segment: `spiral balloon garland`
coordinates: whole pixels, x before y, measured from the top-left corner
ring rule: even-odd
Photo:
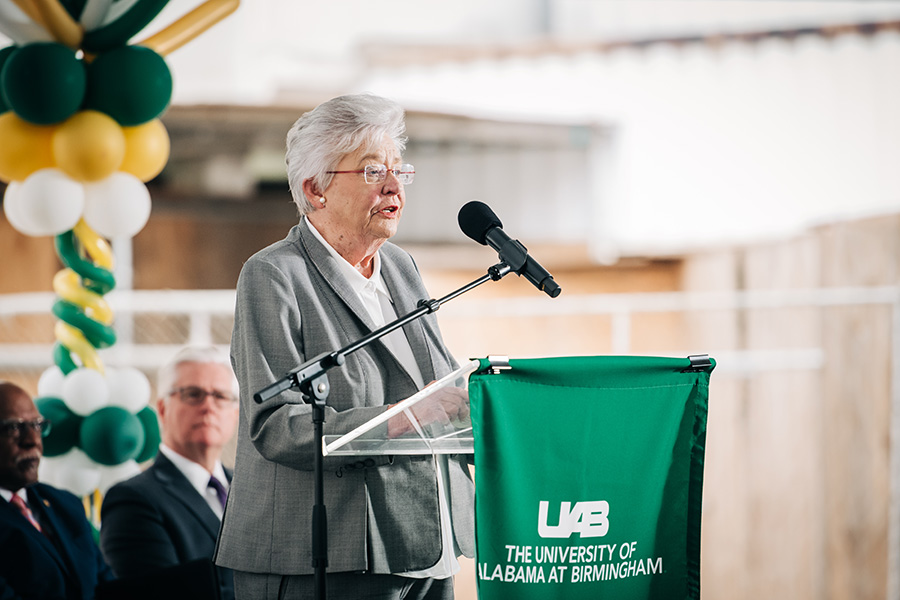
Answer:
[[[71,355],[76,354],[84,366],[103,372],[103,365],[95,349],[112,346],[116,340],[116,334],[111,325],[113,318],[112,310],[102,296],[113,289],[115,280],[112,270],[112,253],[108,244],[81,219],[72,230],[56,236],[56,250],[66,268],[57,273],[53,281],[54,290],[60,298],[53,306],[52,311],[59,320],[55,329],[57,342],[54,348],[54,362],[66,375],[78,367]],[[76,245],[77,240],[93,262],[84,258]]]
[[[137,234],[149,219],[151,200],[145,183],[157,176],[168,162],[170,138],[159,118],[171,101],[172,77],[164,57],[236,10],[240,0],[208,0],[147,39],[130,46],[128,42],[158,16],[169,0],[0,0],[0,31],[15,43],[0,50],[0,179],[8,184],[2,206],[10,225],[27,236],[55,236],[55,249],[65,267],[52,280],[58,298],[51,309],[56,318],[53,363],[40,377],[36,404],[43,415],[55,423],[44,443],[41,479],[85,497],[86,507],[96,520],[96,498],[111,485],[140,471],[137,464],[155,456],[160,438],[157,416],[149,406],[150,384],[138,369],[105,367],[98,351],[116,344],[113,312],[104,296],[115,287],[112,250],[105,238],[128,238]]]

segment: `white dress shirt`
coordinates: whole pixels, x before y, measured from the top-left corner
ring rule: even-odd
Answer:
[[[178,469],[203,498],[221,521],[224,509],[219,500],[217,492],[209,483],[211,474],[201,465],[179,454],[171,448],[164,444],[160,444],[159,449]],[[221,482],[227,492],[231,486],[227,478],[222,463],[217,460],[212,474]]]
[[[6,489],[0,488],[0,497],[1,497],[8,502],[10,502],[14,493],[11,491]],[[28,506],[28,502],[26,490],[25,488],[20,488],[15,494],[25,501],[26,506]]]

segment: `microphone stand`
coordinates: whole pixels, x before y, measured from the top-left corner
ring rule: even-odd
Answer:
[[[299,368],[254,394],[254,402],[262,403],[288,389],[299,388],[304,402],[312,405],[312,419],[316,451],[314,459],[315,500],[312,516],[312,564],[315,576],[315,599],[326,600],[327,536],[327,517],[324,499],[324,473],[323,464],[325,408],[330,388],[327,375],[327,370],[344,364],[346,356],[366,346],[375,340],[427,314],[436,312],[442,304],[490,280],[497,281],[513,270],[501,257],[501,262],[489,268],[487,274],[437,300],[420,300],[416,309],[339,350],[321,354],[303,364]]]

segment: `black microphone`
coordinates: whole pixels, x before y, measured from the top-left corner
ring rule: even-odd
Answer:
[[[513,271],[529,280],[536,287],[554,298],[561,294],[561,289],[550,274],[535,260],[527,254],[527,249],[520,242],[509,237],[502,229],[502,223],[494,212],[485,203],[474,200],[465,204],[458,213],[459,228],[469,237],[482,245],[489,245],[499,253],[500,259],[508,264]]]

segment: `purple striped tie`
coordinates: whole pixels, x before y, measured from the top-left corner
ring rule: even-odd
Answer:
[[[224,509],[226,502],[227,497],[227,493],[224,486],[215,476],[211,476],[208,485],[209,487],[213,487],[216,491],[219,500],[223,509]]]

